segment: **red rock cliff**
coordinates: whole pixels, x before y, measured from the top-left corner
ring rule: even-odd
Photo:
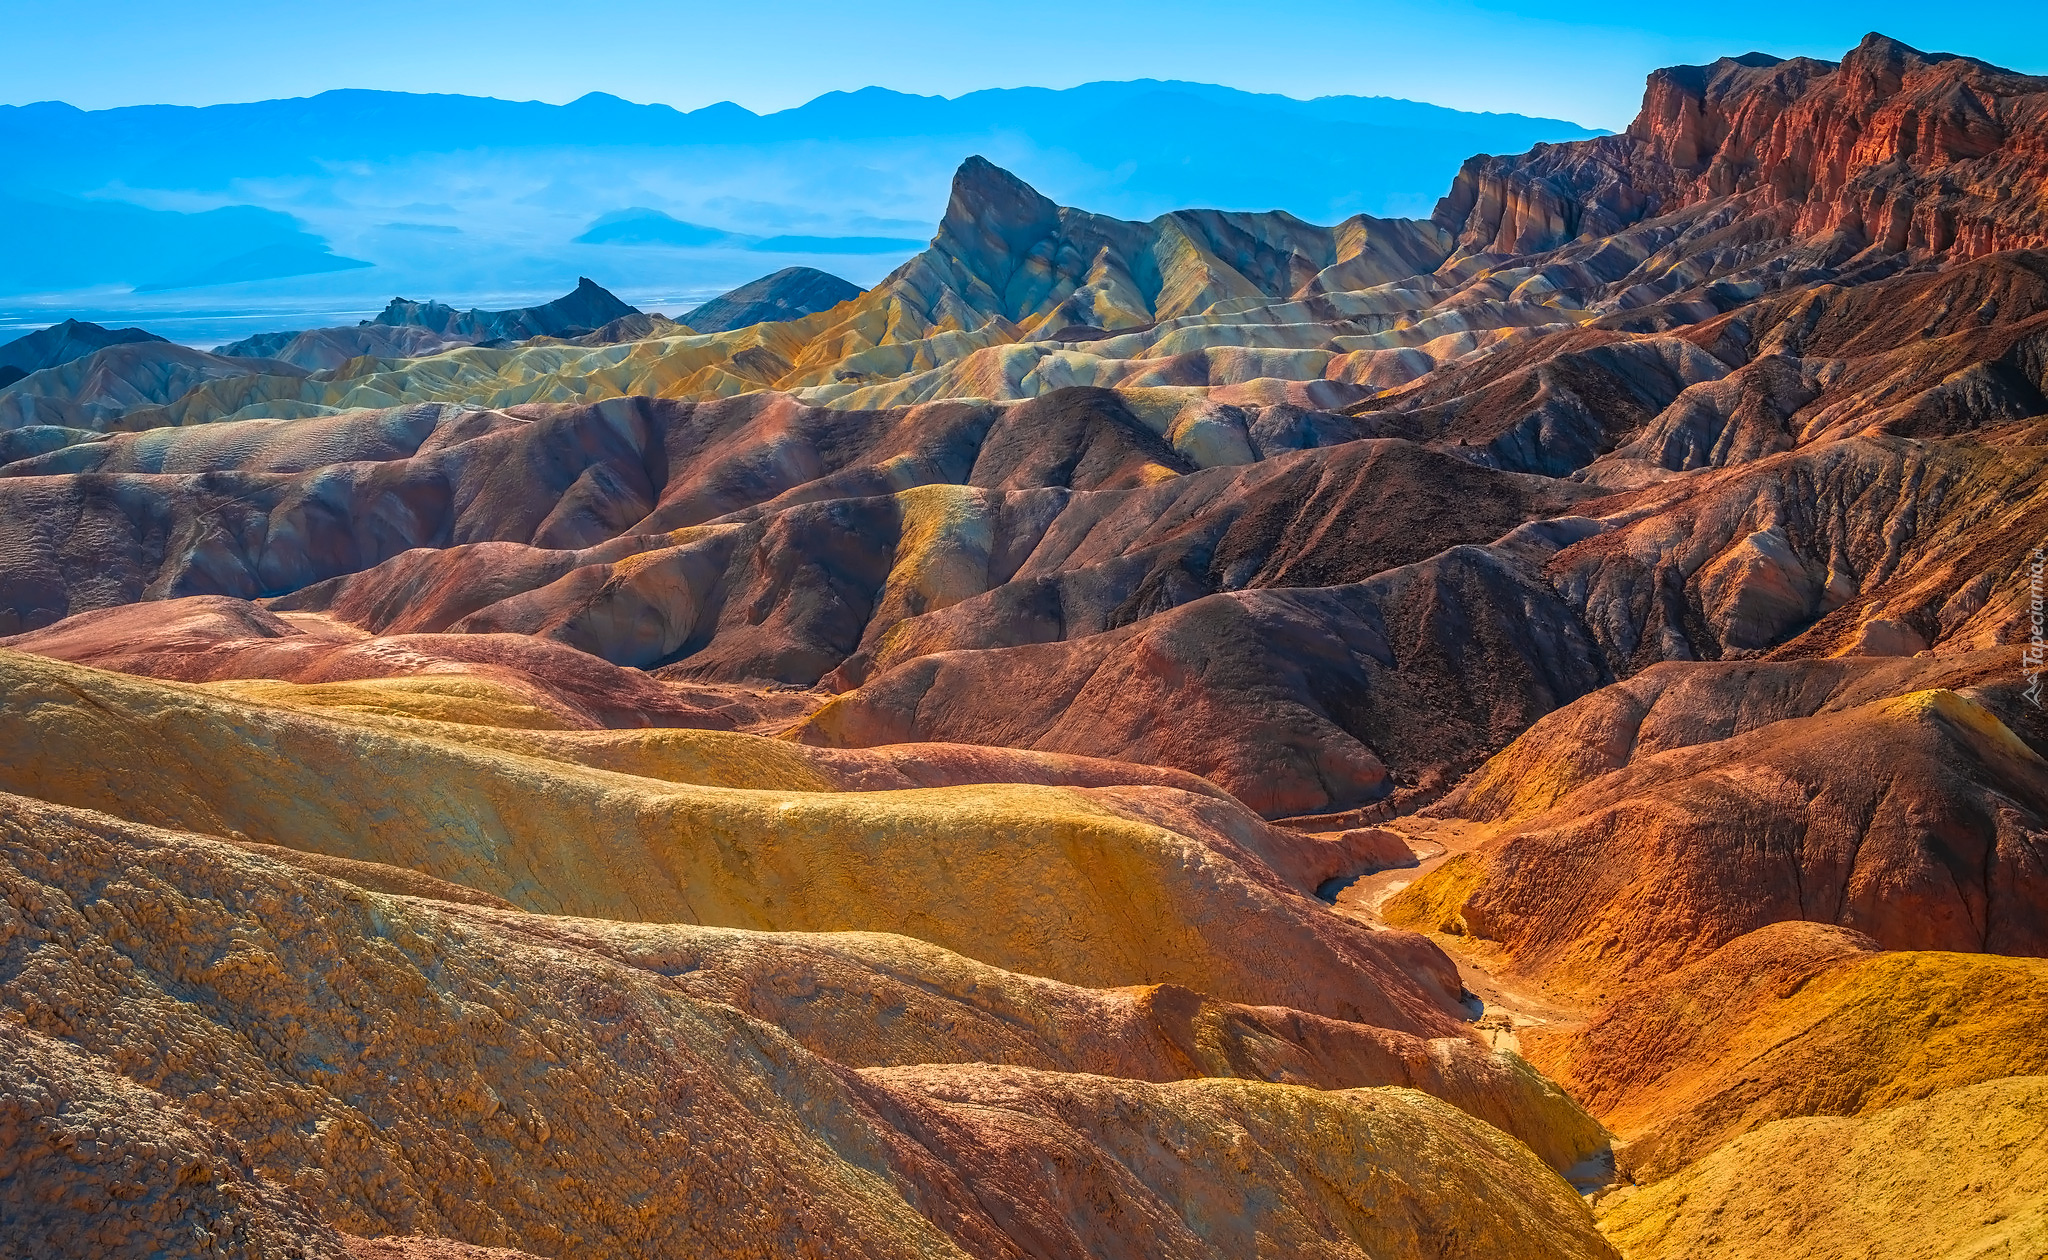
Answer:
[[[1730,197],[1776,234],[1803,242],[1833,237],[1853,249],[1948,255],[1958,261],[1999,250],[2048,246],[2048,205],[2038,192],[2048,178],[2048,78],[2025,76],[1962,57],[1923,53],[1873,33],[1838,64],[1808,59],[1781,60],[1757,54],[1655,71],[1648,80],[1642,111],[1623,135],[1537,148],[1526,155],[1470,159],[1434,215],[1467,252],[1529,253]]]

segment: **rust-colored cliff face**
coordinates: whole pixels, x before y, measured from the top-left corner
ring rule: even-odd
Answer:
[[[1742,217],[1727,244],[1745,248],[1770,235],[1846,257],[1862,250],[1971,258],[2002,250],[2048,246],[2048,213],[2035,194],[2048,170],[2048,82],[1961,57],[1924,54],[1875,33],[1837,63],[1751,54],[1703,66],[1662,69],[1650,75],[1641,113],[1622,136],[1547,146],[1518,157],[1480,157],[1469,162],[1434,216],[1468,252],[1534,254],[1586,237],[1607,236],[1642,220],[1710,208],[1723,225]]]

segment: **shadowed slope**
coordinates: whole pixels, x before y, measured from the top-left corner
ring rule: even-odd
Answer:
[[[1457,460],[1389,441],[1282,455],[1239,470],[1208,470],[1133,489],[1063,494],[1058,487],[992,491],[926,487],[877,498],[776,505],[709,529],[626,539],[565,555],[487,547],[402,555],[375,569],[285,598],[277,608],[323,610],[372,629],[503,631],[545,635],[621,663],[648,666],[675,659],[673,673],[704,679],[765,677],[845,688],[890,665],[930,652],[1082,637],[1169,609],[1215,590],[1359,580],[1459,541],[1485,541],[1570,500],[1570,492],[1473,468]]]
[[[2020,623],[2032,537],[2025,524],[2048,494],[2048,448],[1859,437],[1816,445],[1726,470],[1704,472],[1584,506],[1613,527],[1561,551],[1547,566],[1552,583],[1579,608],[1617,673],[1663,660],[1712,659],[1776,651],[1781,655],[1908,655],[1936,644],[1971,649],[2009,640]]]
[[[932,739],[991,743],[1171,765],[1203,775],[1269,816],[1338,809],[1375,800],[1390,792],[1389,763],[1404,780],[1442,781],[1539,716],[1608,679],[1577,621],[1530,567],[1504,551],[1464,546],[1358,585],[1209,596],[1127,627],[1068,642],[975,652],[947,652],[908,661],[819,709],[796,732],[805,742],[854,747]]]
[[[1461,543],[1484,543],[1571,502],[1571,489],[1482,470],[1452,457],[1397,441],[1359,441],[1323,451],[1277,456],[1238,471],[1208,470],[1134,490],[1072,498],[1061,505],[1024,561],[1002,584],[902,621],[872,620],[861,649],[827,680],[835,688],[856,685],[877,671],[929,653],[1077,639],[1126,625],[1215,592],[1273,587],[1314,587],[1362,581]]]
[[[192,683],[254,678],[303,683],[345,683],[406,678],[423,704],[436,693],[457,704],[462,696],[497,705],[487,720],[497,724],[560,729],[665,726],[730,729],[736,724],[714,697],[669,686],[543,638],[507,635],[407,635],[374,637],[330,619],[304,614],[275,615],[244,601],[200,596],[88,612],[37,632],[1,641],[6,647],[106,669]]]
[[[61,322],[0,344],[0,387],[13,383],[3,375],[11,369],[17,374],[14,379],[85,356],[109,345],[140,342],[160,342],[164,339],[138,328],[110,329],[89,322],[67,319]]]
[[[723,332],[759,323],[794,319],[826,310],[859,296],[864,290],[831,274],[807,267],[789,267],[743,285],[697,307],[679,317],[679,322],[700,333]]]
[[[1132,486],[1191,467],[1113,395],[1095,392],[998,409],[955,404],[873,413],[830,412],[769,394],[700,405],[637,399],[528,415],[423,407],[318,420],[138,435],[75,446],[11,466],[0,480],[0,534],[20,557],[8,573],[9,610],[21,629],[67,614],[151,595],[279,594],[373,565],[411,547],[511,540],[551,549],[589,547],[626,533],[659,534],[782,498],[783,504],[885,493],[931,482],[1100,489]],[[1023,439],[1048,427],[1061,441],[1052,446]]]

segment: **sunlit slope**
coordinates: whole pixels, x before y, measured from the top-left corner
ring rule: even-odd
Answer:
[[[1514,966],[1568,989],[1599,994],[1703,957],[1748,932],[1775,922],[1810,920],[1854,929],[1893,949],[2048,955],[2048,929],[2039,912],[2048,882],[2038,840],[2048,811],[2048,765],[1988,707],[2016,699],[2017,657],[2011,675],[1974,697],[1938,686],[1763,725],[1722,738],[1649,752],[1501,825],[1483,848],[1452,860],[1387,903],[1391,922],[1463,932],[1499,943]],[[1578,771],[1540,756],[1557,730],[1527,734],[1497,757],[1482,777],[1487,799],[1543,801],[1558,777]],[[1446,804],[1446,812],[1479,807],[1477,796]]]
[[[1174,981],[1228,1000],[1265,1001],[1414,1031],[1450,1031],[1457,987],[1446,960],[1418,937],[1367,933],[1328,913],[1255,857],[1271,830],[1236,804],[1163,787],[1072,789],[1001,785],[855,794],[721,788],[666,782],[334,721],[304,711],[244,704],[195,687],[146,682],[18,654],[5,654],[4,785],[11,791],[144,821],[415,868],[540,910],[781,930],[863,929],[902,932],[1008,969],[1096,986]]]
[[[1844,1260],[1879,1255],[1891,1260],[1999,1260],[2048,1254],[2048,1206],[2038,1189],[2048,1177],[2048,1077],[2023,1075],[1950,1090],[1896,1108],[1851,1118],[1819,1117],[1777,1121],[1752,1131],[1669,1179],[1628,1193],[1602,1209],[1602,1230],[1629,1260]]]
[[[1367,1257],[1450,1234],[1514,1257],[1608,1257],[1575,1195],[1526,1148],[1453,1106],[1408,1089],[1324,1091],[1231,1079],[1153,1084],[982,1064],[857,1071],[821,1058],[778,1029],[677,984],[662,954],[706,934],[641,932],[375,894],[223,844],[10,797],[0,800],[0,872],[10,910],[0,942],[8,1014],[0,1054],[18,1115],[92,1113],[95,1142],[28,1144],[25,1172],[54,1194],[87,1194],[169,1152],[198,1186],[226,1185],[225,1195],[159,1196],[152,1176],[120,1228],[125,1254],[176,1251],[195,1221],[243,1253],[294,1226],[309,1255],[336,1255],[333,1233],[439,1235],[520,1247],[541,1255],[620,1252],[754,1256],[1208,1255],[1219,1244]],[[767,942],[761,948],[830,951],[832,941]],[[988,1201],[969,1186],[1002,1186],[1017,1197]]]
[[[1374,385],[1406,383],[1436,364],[1533,328],[1568,326],[1582,318],[1563,306],[1491,296],[1436,309],[1463,284],[1429,278],[1449,253],[1451,235],[1433,222],[1355,216],[1331,228],[1311,225],[1282,212],[1250,214],[1190,209],[1135,223],[1055,205],[1007,172],[975,157],[957,171],[949,207],[929,248],[861,296],[803,318],[702,334],[672,332],[614,345],[585,346],[552,341],[507,347],[462,346],[416,358],[359,357],[303,377],[281,368],[206,381],[173,397],[140,397],[128,412],[88,426],[125,430],[243,418],[287,418],[429,400],[495,407],[637,395],[706,399],[773,387],[836,406],[873,407],[941,397],[1026,398],[1068,385],[1250,387],[1249,400],[1348,403]]]
[[[1865,936],[1814,923],[1781,923],[1746,935],[1692,965],[1636,985],[1580,1030],[1531,1036],[1527,1050],[1628,1142],[1622,1163],[1638,1181],[1661,1179],[1751,1129],[1801,1115],[1862,1115],[2000,1077],[2048,1075],[2048,1048],[2035,1032],[2047,1009],[2048,960],[1936,951],[1882,951]]]

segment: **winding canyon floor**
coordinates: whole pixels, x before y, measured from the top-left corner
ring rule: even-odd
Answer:
[[[989,162],[967,160],[930,249],[856,297],[775,276],[708,310],[794,316],[704,329],[631,309],[591,284],[546,307],[484,313],[399,301],[374,325],[280,332],[208,353],[76,324],[34,335],[0,411],[0,1250],[38,1255],[334,1258],[643,1256],[1969,1258],[2048,1256],[2048,740],[2036,631],[2048,521],[2048,82],[1871,36],[1839,62],[1745,56],[1657,71],[1626,134],[1471,160],[1428,221],[1184,211],[1136,224],[1056,205]]]
[[[1568,1028],[1583,1024],[1593,1010],[1569,995],[1554,993],[1535,978],[1504,978],[1504,960],[1482,940],[1438,930],[1430,938],[1455,962],[1475,1031],[1489,1047],[1521,1053],[1520,1030],[1531,1027]],[[1379,930],[1395,930],[1384,915],[1386,903],[1457,856],[1477,851],[1488,837],[1485,830],[1454,820],[1443,823],[1408,815],[1382,824],[1378,829],[1399,838],[1410,851],[1411,858],[1321,890],[1337,912]],[[1344,833],[1323,833],[1335,839]]]

